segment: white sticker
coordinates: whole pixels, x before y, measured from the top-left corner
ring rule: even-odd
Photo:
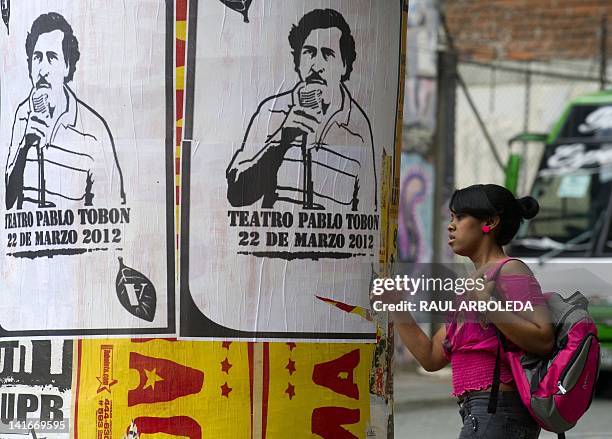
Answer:
[[[558,189],[557,196],[560,198],[581,198],[585,196],[589,187],[591,175],[565,175],[562,179]]]
[[[601,131],[606,130],[612,129],[612,106],[605,106],[598,109],[592,112],[585,118],[585,122],[579,125],[578,130],[581,134],[597,133]]]

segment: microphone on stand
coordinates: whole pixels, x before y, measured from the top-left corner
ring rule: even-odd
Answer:
[[[41,139],[38,135],[30,133],[26,137],[26,144],[32,147],[36,147],[37,154],[38,174],[38,207],[47,207],[49,206],[46,201],[46,183],[44,171],[44,145],[40,144]],[[32,96],[32,107],[35,114],[43,116],[44,119],[49,119],[50,107],[48,99],[48,95],[45,91],[36,90]]]
[[[303,188],[303,209],[314,209],[313,192],[312,167],[312,156],[311,152],[307,147],[307,139],[308,135],[304,132],[301,136],[301,142],[302,160],[304,165]],[[313,88],[309,90],[305,90],[306,86],[298,91],[299,103],[301,107],[313,109],[321,108],[321,104],[322,90],[317,88]]]

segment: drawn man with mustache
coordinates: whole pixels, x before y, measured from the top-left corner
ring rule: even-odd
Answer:
[[[78,42],[69,23],[59,14],[51,12],[38,17],[33,23],[25,45],[32,88],[27,99],[21,103],[16,111],[6,168],[6,208],[46,207],[68,207],[119,204],[125,204],[125,196],[122,173],[117,158],[113,137],[105,120],[94,110],[76,97],[67,84],[72,81],[80,55]]]
[[[299,81],[291,90],[264,99],[250,121],[241,148],[236,152],[226,172],[228,187],[227,197],[232,206],[245,206],[259,203],[262,208],[276,207],[278,202],[294,203],[305,209],[330,209],[336,211],[372,211],[377,209],[377,170],[373,146],[373,138],[369,119],[351,95],[345,84],[349,80],[356,57],[355,42],[348,24],[339,12],[329,9],[317,9],[309,12],[291,29],[289,40]]]

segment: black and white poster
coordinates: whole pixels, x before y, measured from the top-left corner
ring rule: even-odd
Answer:
[[[383,201],[383,156],[394,155],[399,85],[402,2],[361,0],[342,1],[254,0],[238,11],[223,1],[190,2],[188,41],[185,136],[183,146],[180,336],[203,337],[335,339],[372,339],[374,326],[356,314],[342,311],[343,305],[369,308],[368,293],[371,276],[378,267]],[[341,305],[334,308],[321,297]]]
[[[70,437],[70,429],[72,398],[71,394],[73,371],[73,340],[54,339],[52,340],[36,340],[4,341],[0,342],[0,385],[2,390],[0,394],[0,437],[9,439],[32,438],[61,439]]]
[[[77,335],[162,334],[174,333],[174,291],[173,64],[174,20],[173,2],[152,0],[106,1],[33,0],[26,2],[3,2],[10,10],[2,11],[6,27],[0,33],[0,157],[5,175],[0,188],[1,232],[0,337],[40,335]]]

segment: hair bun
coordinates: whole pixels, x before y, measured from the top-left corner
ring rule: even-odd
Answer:
[[[519,207],[521,216],[525,219],[530,219],[536,216],[540,208],[538,203],[536,199],[530,196],[526,196],[517,200]]]

